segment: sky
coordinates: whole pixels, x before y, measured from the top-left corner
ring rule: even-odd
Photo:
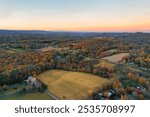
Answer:
[[[0,0],[0,29],[23,30],[43,30],[66,31],[85,31],[116,32],[135,32],[139,31],[146,32],[150,32],[150,0]]]

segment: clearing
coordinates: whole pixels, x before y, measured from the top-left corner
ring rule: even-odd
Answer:
[[[115,66],[115,64],[110,62],[106,60],[100,59],[98,64],[94,65],[94,67],[106,67],[113,70]]]
[[[129,53],[120,53],[118,54],[114,54],[114,55],[102,58],[102,59],[107,60],[111,62],[116,63],[120,61],[120,59],[121,61],[123,57],[128,56],[129,56]]]

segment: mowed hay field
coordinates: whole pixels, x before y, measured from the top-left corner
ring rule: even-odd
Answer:
[[[109,84],[109,80],[102,78],[98,76],[86,73],[76,72],[67,71],[61,70],[52,70],[45,72],[39,75],[38,78],[41,81],[48,86],[48,91],[57,97],[61,99],[70,99],[68,100],[77,99],[88,99],[89,97],[89,91],[92,90],[90,91],[94,90],[95,87],[101,88],[102,87],[105,85]]]

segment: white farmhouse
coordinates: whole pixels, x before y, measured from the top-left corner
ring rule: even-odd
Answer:
[[[37,87],[38,87],[38,81],[36,80],[37,79],[31,76],[29,76],[27,80],[24,81],[29,84],[34,85]]]

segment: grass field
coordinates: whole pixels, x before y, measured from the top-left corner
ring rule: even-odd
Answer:
[[[89,98],[88,93],[89,91],[94,89],[95,87],[99,87],[99,88],[103,87],[103,86],[108,84],[109,82],[108,80],[95,75],[90,74],[86,73],[77,72],[73,72],[61,70],[52,70],[45,72],[39,75],[38,78],[41,81],[48,86],[48,91],[57,97],[61,99],[87,99]]]
[[[116,63],[120,61],[120,59],[121,61],[123,57],[128,56],[129,56],[129,53],[120,53],[118,54],[114,54],[114,55],[102,58],[102,59],[107,60],[111,62]]]
[[[112,69],[114,69],[115,65],[116,64],[111,63],[106,60],[101,59],[98,64],[94,65],[94,67],[106,67]]]
[[[13,54],[17,52],[10,50],[8,50],[0,49],[0,53],[3,54],[8,53]]]
[[[15,48],[5,49],[1,49],[0,47],[0,53],[6,53],[4,52],[12,54],[26,51],[26,49],[22,48]]]
[[[26,50],[23,48],[13,48],[10,50],[17,52],[24,52]]]
[[[22,52],[26,51],[26,49],[22,48],[11,48],[7,49],[2,49],[4,53],[5,52],[12,54]]]

